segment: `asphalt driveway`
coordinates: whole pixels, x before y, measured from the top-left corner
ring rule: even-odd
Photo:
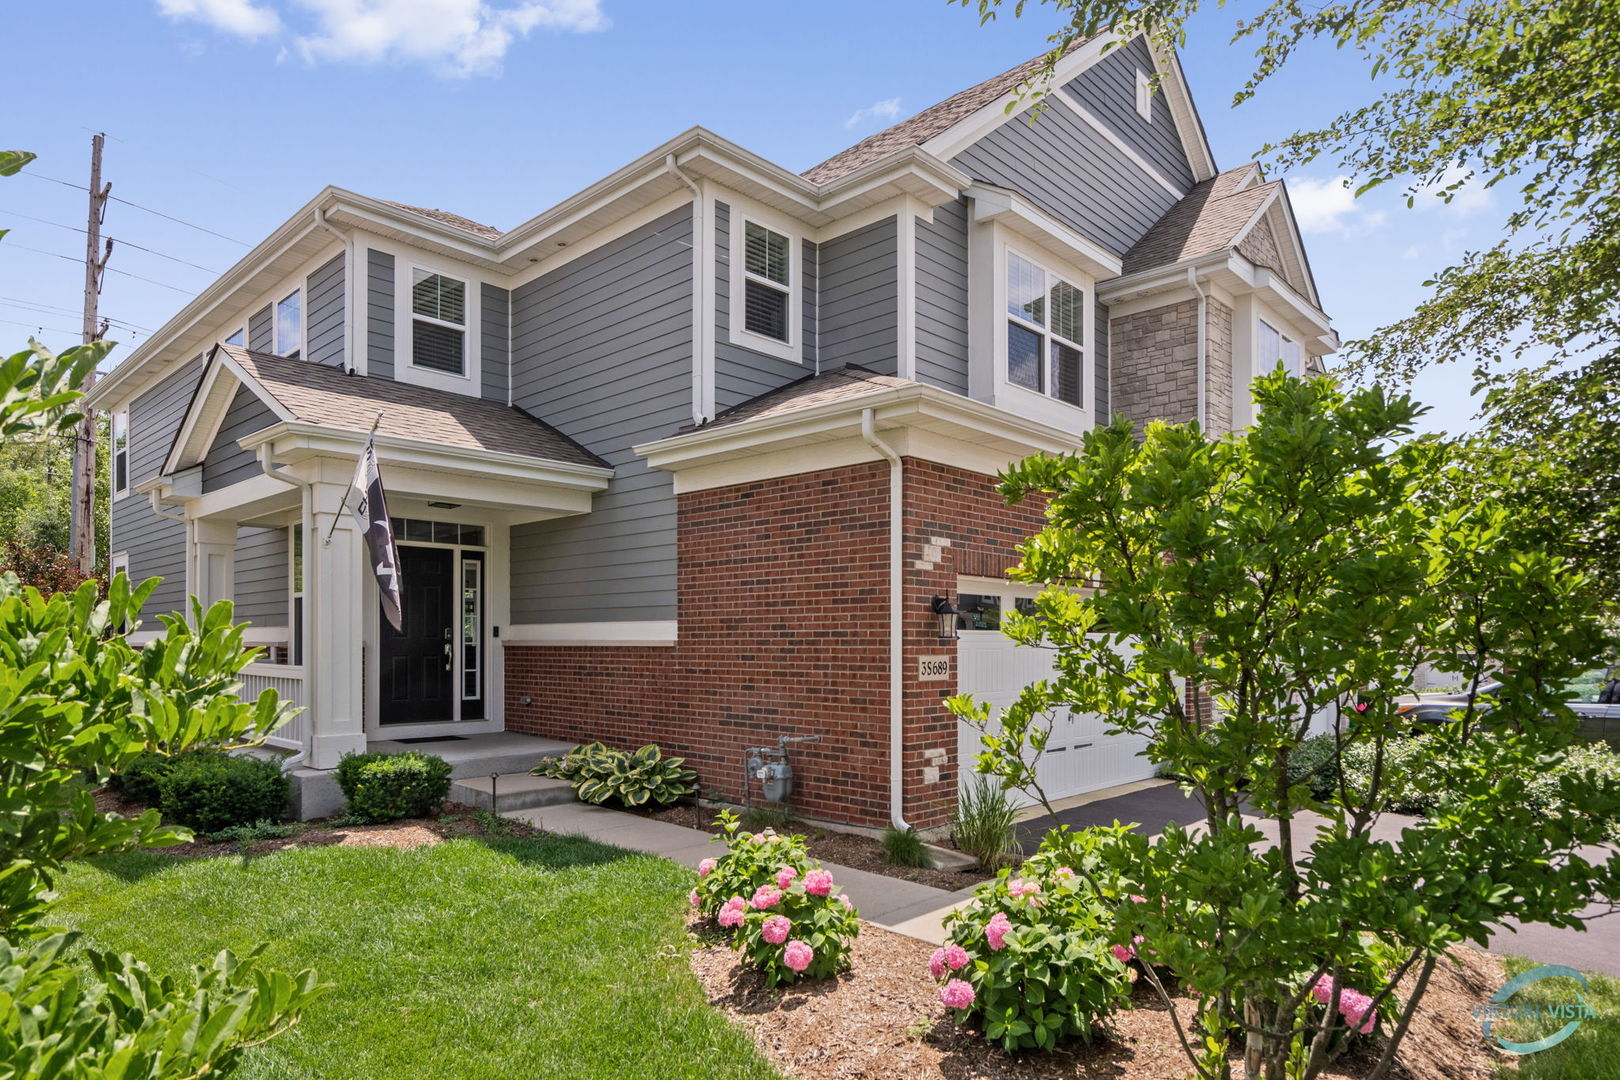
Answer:
[[[1581,970],[1620,976],[1620,906],[1594,903],[1582,913],[1585,931],[1552,928],[1541,924],[1516,925],[1493,937],[1489,945],[1493,951],[1527,956],[1542,963],[1566,964]],[[1167,783],[1059,811],[1056,815],[1031,819],[1020,824],[1018,834],[1026,852],[1033,852],[1043,834],[1059,823],[1076,828],[1133,821],[1152,836],[1173,821],[1192,824],[1203,820],[1202,806],[1194,799],[1183,795],[1175,784]],[[1395,841],[1404,827],[1414,819],[1405,815],[1385,814],[1374,827],[1375,838]],[[1300,827],[1295,829],[1295,848],[1303,848],[1323,818],[1309,812],[1296,819]],[[1613,850],[1594,848],[1583,852],[1593,862],[1611,855]],[[1278,842],[1275,827],[1256,819],[1256,823],[1272,843]]]

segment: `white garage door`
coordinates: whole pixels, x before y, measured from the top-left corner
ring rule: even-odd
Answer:
[[[1034,590],[999,583],[962,579],[956,604],[965,612],[958,624],[958,690],[993,705],[992,714],[1010,705],[1026,685],[1054,676],[1053,650],[1020,646],[1000,632],[1000,614],[1033,603]],[[1127,734],[1108,735],[1100,716],[1062,711],[1052,718],[1052,734],[1037,769],[1040,784],[1050,801],[1154,776],[1155,766],[1142,755],[1147,736]],[[983,748],[979,732],[966,723],[958,723],[963,782],[970,776],[974,759]]]

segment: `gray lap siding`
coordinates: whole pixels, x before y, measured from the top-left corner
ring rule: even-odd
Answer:
[[[518,623],[537,623],[674,620],[676,608],[675,502],[670,475],[649,469],[629,448],[642,441],[668,435],[691,418],[692,334],[691,208],[683,207],[514,290],[512,297],[512,403],[541,417],[607,460],[616,471],[609,489],[595,496],[591,514],[513,527],[511,538],[512,620]]]
[[[822,243],[819,254],[818,349],[822,370],[853,363],[886,375],[897,375],[899,309],[897,222],[893,216]]]
[[[345,255],[340,253],[307,276],[306,288],[308,360],[318,363],[340,366],[346,365],[344,333],[345,311]]]

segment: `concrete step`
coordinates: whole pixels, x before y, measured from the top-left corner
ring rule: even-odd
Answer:
[[[476,777],[486,780],[491,773],[506,774],[527,773],[542,757],[559,756],[572,747],[571,743],[512,733],[493,733],[473,736],[463,739],[434,742],[408,743],[386,740],[368,742],[368,750],[396,753],[412,750],[441,757],[452,766],[452,779]]]
[[[448,797],[452,801],[504,814],[514,811],[576,802],[573,785],[566,780],[518,773],[499,775],[493,783],[489,776],[463,778],[452,782]]]

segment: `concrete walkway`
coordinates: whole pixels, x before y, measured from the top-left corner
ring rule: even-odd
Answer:
[[[566,835],[579,835],[604,844],[658,855],[693,868],[704,858],[717,856],[721,848],[707,832],[592,805],[576,803],[509,812],[502,815],[524,821],[550,832]],[[935,944],[944,943],[945,935],[941,920],[945,913],[971,896],[971,890],[951,892],[921,884],[830,863],[823,863],[846,893],[864,921],[892,931]]]

